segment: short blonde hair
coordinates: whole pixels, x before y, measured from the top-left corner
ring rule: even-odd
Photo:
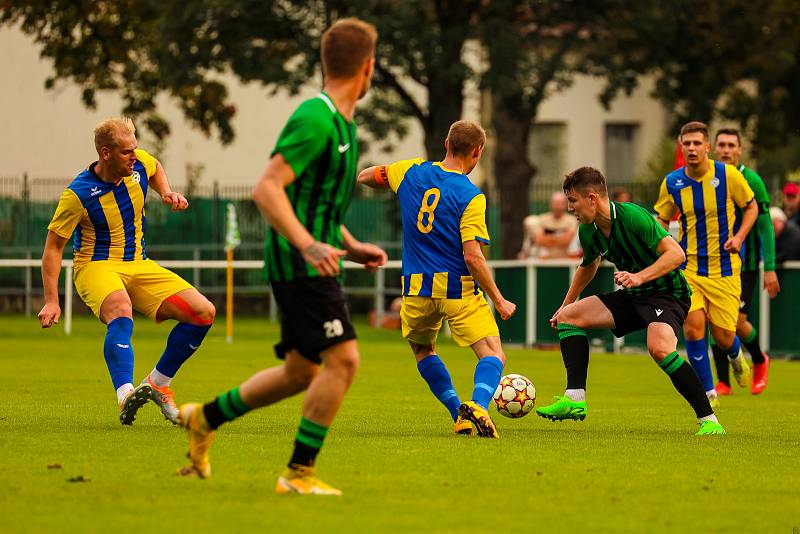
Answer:
[[[127,117],[114,117],[105,119],[96,126],[94,130],[94,140],[96,149],[99,153],[102,147],[112,148],[116,146],[117,138],[120,133],[134,135],[136,131],[135,126],[131,118]]]
[[[476,122],[469,120],[461,120],[452,124],[448,133],[447,139],[449,151],[454,155],[467,156],[476,148],[485,144],[486,140],[486,135],[484,129]]]

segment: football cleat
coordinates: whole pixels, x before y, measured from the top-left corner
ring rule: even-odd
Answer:
[[[293,493],[305,495],[322,495],[341,496],[343,492],[323,482],[315,475],[314,468],[295,464],[291,467],[287,467],[283,472],[277,481],[275,491],[279,494],[284,494]]]
[[[762,364],[753,364],[753,380],[751,386],[751,393],[755,395],[759,394],[766,388],[768,379],[768,371],[770,360],[768,355],[764,354],[765,361]]]
[[[149,385],[145,384],[141,384],[129,393],[120,403],[120,410],[119,419],[122,425],[132,425],[136,418],[136,414],[140,408],[150,400],[151,394],[151,389]]]
[[[179,413],[178,408],[174,400],[174,393],[172,389],[167,386],[161,387],[155,385],[150,379],[149,375],[142,381],[142,385],[147,384],[151,389],[151,398],[159,407],[166,420],[176,424]]]
[[[749,364],[743,356],[740,349],[739,355],[736,360],[731,362],[732,364],[733,375],[739,387],[744,388],[750,385],[752,377],[752,371]]]
[[[461,435],[472,435],[474,432],[472,422],[466,419],[459,415],[454,425],[454,433]]]
[[[588,412],[586,401],[575,401],[566,396],[555,396],[556,402],[546,406],[536,409],[536,413],[541,417],[554,421],[573,420],[584,420]]]
[[[715,387],[715,390],[718,396],[725,396],[732,395],[733,391],[730,386],[730,385],[720,381]]]
[[[723,435],[727,433],[720,423],[708,420],[701,422],[700,427],[696,435]]]
[[[467,420],[474,424],[477,431],[478,436],[482,437],[499,438],[499,434],[486,409],[481,406],[474,401],[468,401],[460,405],[459,410],[459,419]]]
[[[187,456],[192,464],[179,470],[178,474],[184,476],[198,476],[203,479],[211,476],[211,468],[208,456],[208,451],[216,433],[209,428],[203,410],[203,405],[199,403],[188,403],[180,407],[177,423],[188,430],[189,438],[189,450]]]
[[[712,391],[706,392],[711,408],[715,409],[720,407],[720,402],[718,394],[715,390],[710,390]]]

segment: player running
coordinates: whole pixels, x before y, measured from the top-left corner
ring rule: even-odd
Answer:
[[[724,434],[694,370],[676,351],[678,335],[691,304],[691,291],[679,268],[685,257],[679,245],[654,219],[646,210],[634,204],[609,201],[605,177],[592,167],[581,167],[566,176],[563,187],[569,201],[569,206],[580,222],[579,237],[584,253],[583,262],[577,269],[563,303],[550,320],[552,326],[558,330],[562,355],[567,373],[566,394],[556,397],[556,403],[536,409],[537,415],[552,420],[582,420],[587,416],[586,388],[589,354],[586,329],[611,329],[615,336],[620,337],[639,330],[646,330],[648,351],[656,363],[669,377],[675,388],[694,409],[700,427],[697,435]],[[615,282],[625,289],[577,300],[595,275],[603,258],[609,261],[619,269],[614,275]]]
[[[769,358],[761,349],[757,330],[748,320],[748,314],[755,292],[762,253],[764,262],[764,287],[771,298],[775,298],[781,289],[775,270],[775,236],[769,212],[770,199],[762,178],[752,169],[740,163],[742,150],[741,137],[738,130],[731,128],[717,130],[715,138],[715,153],[719,160],[735,167],[740,171],[755,194],[755,200],[758,207],[758,215],[755,225],[747,235],[743,248],[741,283],[742,291],[736,333],[750,353],[753,361],[753,379],[751,385],[751,394],[760,394],[767,387]],[[719,395],[731,394],[728,358],[717,345],[713,343],[712,348],[717,374],[718,382],[715,388]]]
[[[668,174],[662,183],[658,200],[655,205],[660,224],[665,228],[676,213],[680,214],[680,244],[688,258],[682,267],[684,274],[692,289],[692,304],[684,326],[687,353],[713,406],[719,403],[712,376],[706,338],[706,320],[710,323],[711,334],[718,346],[730,361],[738,384],[744,388],[750,381],[750,368],[742,355],[736,329],[741,291],[741,261],[739,251],[758,214],[753,191],[739,171],[733,166],[710,160],[708,156],[710,149],[707,125],[694,121],[686,124],[682,127],[679,139],[686,165]],[[736,207],[743,209],[740,227],[735,231]]]
[[[215,308],[204,296],[179,276],[147,258],[143,233],[145,224],[144,207],[148,188],[153,188],[174,211],[186,210],[188,202],[182,195],[171,190],[161,163],[145,151],[137,148],[134,123],[128,118],[111,118],[100,123],[94,130],[95,145],[99,158],[78,175],[64,191],[49,226],[42,261],[45,304],[38,316],[43,328],[49,328],[60,319],[58,283],[63,251],[68,240],[74,235],[74,282],[80,297],[99,319],[107,325],[104,354],[120,408],[119,419],[123,425],[132,425],[139,408],[151,399],[158,404],[165,418],[176,424],[178,411],[170,384],[178,369],[200,346],[214,320]],[[134,356],[131,341],[133,326],[133,308],[159,323],[170,318],[179,321],[168,336],[166,347],[155,367],[137,388],[133,384]]]
[[[402,298],[401,317],[403,337],[407,339],[416,358],[418,370],[434,394],[446,407],[455,423],[454,431],[459,434],[472,434],[474,423],[479,436],[495,438],[499,435],[488,413],[488,405],[501,378],[505,360],[496,322],[481,288],[488,294],[500,316],[506,320],[514,314],[517,306],[503,298],[492,277],[480,246],[490,244],[485,222],[486,198],[467,176],[473,170],[481,156],[486,139],[484,130],[475,122],[463,120],[451,125],[445,144],[446,156],[441,163],[412,159],[365,169],[358,176],[359,183],[375,188],[390,188],[397,196],[401,207],[403,234],[402,257]],[[449,372],[436,352],[436,341],[443,319],[447,319],[454,339],[460,346],[471,346],[479,360],[475,370],[472,400],[462,404],[455,390]]]
[[[337,277],[343,255],[373,270],[386,262],[386,253],[378,247],[357,241],[341,223],[354,187],[358,152],[356,128],[353,118],[356,102],[368,92],[374,69],[374,54],[377,34],[373,26],[356,19],[342,19],[322,35],[321,55],[324,77],[324,91],[297,107],[282,131],[265,170],[253,193],[253,199],[270,225],[265,244],[265,269],[281,313],[281,339],[274,349],[284,364],[260,371],[240,385],[204,404],[193,403],[180,406],[180,423],[189,430],[189,456],[192,464],[180,473],[208,477],[211,471],[207,452],[217,427],[256,408],[264,407],[307,390],[291,459],[276,483],[276,493],[341,495],[341,491],[319,480],[315,474],[315,460],[358,367],[359,355],[342,288]]]

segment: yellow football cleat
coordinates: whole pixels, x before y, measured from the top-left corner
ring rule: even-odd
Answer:
[[[499,434],[495,426],[488,413],[488,411],[473,401],[469,401],[461,404],[459,408],[459,417],[471,421],[476,427],[478,436],[483,437],[499,438]]]
[[[459,415],[454,425],[454,432],[455,434],[471,436],[474,432],[472,423],[467,419],[463,418]]]
[[[192,465],[180,469],[177,473],[183,476],[197,476],[208,479],[211,475],[211,468],[208,457],[208,451],[216,433],[209,428],[203,412],[203,405],[199,403],[188,403],[180,407],[177,423],[186,428],[189,434],[189,451],[187,455]]]
[[[313,467],[294,465],[285,469],[277,481],[275,491],[279,494],[295,493],[305,495],[323,495],[342,496],[341,491],[321,481],[315,474]]]
[[[739,387],[744,388],[750,386],[752,379],[752,370],[749,364],[743,356],[742,352],[740,349],[738,359],[739,365],[733,365],[733,375]],[[737,371],[737,367],[741,368]]]

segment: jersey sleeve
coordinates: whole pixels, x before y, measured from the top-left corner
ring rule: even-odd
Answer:
[[[672,196],[667,189],[667,181],[666,177],[662,182],[660,189],[658,198],[654,206],[654,210],[662,220],[667,221],[671,220],[674,216],[677,210],[677,207]]]
[[[377,172],[382,176],[386,177],[392,191],[397,192],[397,191],[407,172],[413,165],[423,163],[425,159],[419,158],[414,159],[400,160],[391,164],[379,167]]]
[[[489,244],[490,240],[485,220],[486,208],[486,197],[482,194],[478,194],[469,203],[461,216],[460,225],[461,241],[464,243],[472,240],[476,240],[483,244]]]
[[[770,198],[763,180],[756,172],[746,167],[743,175],[751,189],[753,190],[755,199],[759,206],[759,213],[768,213],[770,205]]]
[[[48,230],[52,231],[59,236],[65,239],[69,239],[83,216],[84,212],[84,208],[77,195],[70,189],[65,189],[61,196],[52,219],[48,226]]]
[[[655,251],[662,239],[670,235],[660,224],[658,224],[654,217],[644,209],[636,206],[630,220],[630,228],[643,240],[645,245]]]
[[[743,208],[754,199],[754,193],[744,177],[734,166],[727,166],[727,181],[729,194],[734,202],[738,207]]]
[[[149,153],[142,149],[136,149],[135,152],[136,158],[144,165],[147,175],[148,179],[152,177],[155,174],[157,166],[157,160]]]
[[[596,247],[591,235],[592,231],[591,225],[580,225],[578,229],[578,235],[581,247],[583,251],[583,259],[580,266],[586,266],[594,262],[600,254]]]
[[[286,162],[292,169],[296,177],[301,176],[309,165],[318,159],[330,140],[332,124],[325,120],[323,116],[298,109],[290,118],[281,133],[271,156],[281,154]]]

